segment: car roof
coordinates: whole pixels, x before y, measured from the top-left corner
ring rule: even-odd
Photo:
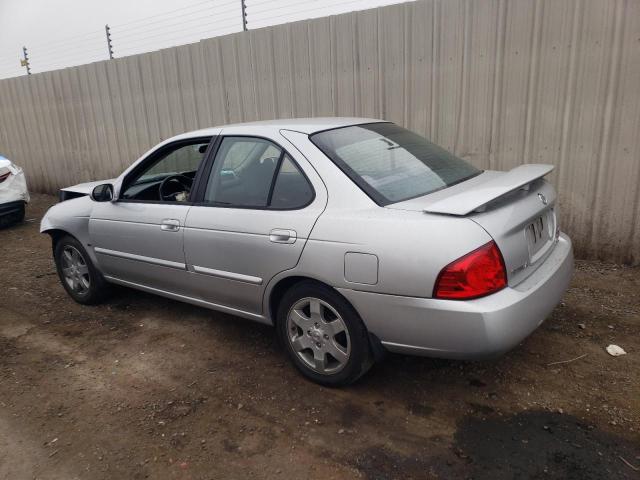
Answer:
[[[277,131],[282,130],[291,130],[307,134],[311,134],[325,130],[359,124],[384,122],[384,120],[356,117],[318,117],[314,118],[279,119],[230,124],[188,132],[177,136],[173,139],[181,139],[198,137],[203,136],[218,135],[222,130],[231,129],[238,134],[244,130],[248,133],[254,132],[258,129],[264,131],[264,128],[272,128]]]

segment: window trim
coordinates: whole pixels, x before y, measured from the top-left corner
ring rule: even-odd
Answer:
[[[213,147],[201,169],[202,173],[199,179],[197,174],[195,178],[199,181],[196,193],[192,188],[192,196],[190,197],[191,205],[215,208],[226,208],[248,210],[271,211],[293,211],[305,209],[314,202],[316,198],[316,191],[312,183],[304,170],[299,164],[291,153],[278,142],[270,137],[258,135],[246,134],[229,134],[218,136]],[[293,208],[282,208],[272,207],[268,205],[263,207],[257,206],[227,205],[215,204],[211,202],[205,202],[204,197],[207,185],[210,179],[216,157],[222,143],[225,138],[238,138],[238,137],[268,141],[278,147],[281,151],[277,166],[274,172],[271,182],[268,200],[270,203],[275,184],[280,172],[280,169],[285,155],[288,155],[295,167],[300,172],[310,188],[312,194],[309,201],[305,204],[301,206]]]
[[[401,200],[393,201],[389,200],[360,178],[360,176],[344,162],[327,153],[314,141],[313,137],[321,133],[353,127],[360,126],[383,124],[395,124],[389,121],[381,121],[377,122],[368,122],[348,125],[320,130],[309,135],[309,139],[314,146],[326,157],[346,176],[375,203],[381,207],[403,202],[431,194],[440,191],[476,177],[485,171],[478,168],[478,172],[463,178],[449,185],[443,186],[428,193],[421,193]]]
[[[281,152],[278,158],[277,164],[272,177],[267,198],[267,207],[271,207],[272,200],[273,194],[277,180],[280,174],[280,171],[285,155],[289,155],[281,148]],[[297,165],[296,168],[300,171],[299,167]]]
[[[158,204],[175,205],[192,205],[191,198],[199,180],[199,174],[206,162],[214,143],[217,139],[216,135],[193,137],[179,140],[163,145],[152,152],[134,167],[123,179],[120,186],[120,191],[115,202],[122,203]],[[160,200],[149,200],[127,199],[121,197],[126,189],[129,181],[144,169],[148,168],[149,164],[158,160],[158,157],[164,155],[169,150],[175,150],[184,146],[191,145],[208,142],[208,146],[204,153],[198,169],[194,178],[191,191],[187,202],[168,202]]]

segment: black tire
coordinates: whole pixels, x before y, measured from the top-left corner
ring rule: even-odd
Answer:
[[[25,205],[23,202],[19,210],[8,215],[0,216],[0,228],[5,228],[23,222],[25,217]]]
[[[58,275],[63,286],[71,298],[81,304],[87,305],[98,304],[108,297],[110,290],[109,285],[105,280],[100,272],[96,269],[82,244],[72,236],[66,235],[56,241],[54,249],[54,258]],[[84,268],[73,274],[73,280],[70,282],[75,284],[73,288],[65,274],[65,268],[68,268],[68,259],[65,255],[74,250],[78,253],[81,260],[79,263],[86,265],[86,274]],[[80,276],[81,276],[88,282],[80,284]]]
[[[354,382],[369,370],[373,363],[373,358],[366,328],[356,311],[341,295],[325,285],[311,281],[305,281],[294,285],[284,295],[278,306],[276,325],[278,337],[294,365],[304,376],[315,382],[325,386],[336,387],[348,385]],[[324,344],[321,337],[317,339],[321,341],[316,343],[311,333],[305,332],[297,325],[289,321],[289,314],[294,312],[294,307],[316,299],[320,300],[322,304],[323,315],[330,315],[334,323],[338,319],[345,328],[344,339],[344,344],[350,345],[348,359],[341,364],[337,360],[339,370],[334,373],[319,373],[309,363],[313,360],[309,357],[317,353],[311,348],[306,348],[299,353],[294,349],[292,337],[299,338],[305,335],[310,336],[304,341],[310,341],[318,346],[319,351],[318,355],[325,355],[321,351],[320,343]],[[327,345],[332,340],[338,341],[338,333],[334,339],[325,335]],[[335,361],[329,352],[324,358]],[[321,325],[328,325],[323,320]]]

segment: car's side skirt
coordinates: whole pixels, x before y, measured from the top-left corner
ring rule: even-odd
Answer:
[[[198,306],[242,317],[261,323],[272,325],[272,321],[264,315],[257,314],[210,302],[205,301],[200,299],[184,295],[182,295],[159,289],[136,283],[109,276],[103,276],[108,282],[136,289],[144,291]]]

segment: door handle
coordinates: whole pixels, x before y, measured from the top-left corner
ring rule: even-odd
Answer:
[[[180,221],[175,219],[164,219],[161,223],[161,230],[170,232],[174,232],[179,231],[180,227]]]
[[[274,243],[282,243],[291,244],[295,242],[297,238],[296,232],[292,230],[280,229],[272,229],[269,235],[269,240]]]

